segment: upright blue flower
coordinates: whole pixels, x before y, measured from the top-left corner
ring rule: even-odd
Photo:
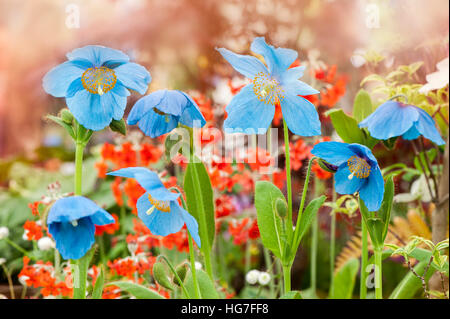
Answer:
[[[107,212],[98,206],[93,201],[81,196],[64,197],[56,201],[51,207],[47,219],[47,223],[49,232],[56,241],[56,247],[64,259],[79,259],[85,255],[95,241],[95,225],[107,225],[115,222],[114,218]]]
[[[203,127],[206,122],[199,108],[193,99],[185,93],[177,90],[158,90],[138,100],[133,107],[128,117],[127,121],[129,125],[133,125],[137,123],[140,129],[148,136],[153,138],[168,133],[178,126],[178,123],[191,127]]]
[[[316,156],[337,167],[335,175],[335,189],[338,194],[353,194],[357,191],[367,207],[371,211],[375,211],[379,209],[383,200],[384,190],[384,183],[382,175],[376,159],[368,147],[358,144],[351,144],[336,142],[322,142],[315,145],[311,152]]]
[[[405,104],[395,101],[390,100],[380,105],[374,112],[361,122],[359,123],[359,127],[367,127],[371,136],[381,140],[386,140],[393,137],[401,136],[407,140],[416,139],[421,135],[439,145],[443,145],[445,143],[436,128],[433,118],[424,110],[415,106]]]
[[[191,235],[200,248],[201,243],[198,231],[198,224],[194,217],[179,205],[178,200],[180,194],[172,192],[166,189],[156,173],[144,167],[129,167],[108,173],[108,175],[130,178],[135,178],[137,181],[146,191],[137,201],[137,205],[138,215],[144,223],[154,235],[166,236],[170,234],[178,232],[185,223]]]
[[[263,56],[268,68],[256,57],[236,54],[224,48],[217,49],[222,55],[239,73],[252,80],[250,84],[246,85],[232,100],[226,108],[228,116],[224,123],[224,128],[235,130],[252,130],[256,133],[265,133],[273,119],[275,110],[275,105],[279,103],[281,107],[284,119],[292,133],[303,136],[321,135],[321,127],[319,117],[314,105],[300,95],[312,95],[320,92],[297,79],[303,76],[305,66],[289,68],[296,59],[298,54],[294,50],[283,48],[276,48],[266,43],[264,38],[258,37],[253,40],[250,50]]]
[[[130,94],[129,89],[137,91],[144,95],[151,80],[149,72],[143,67],[135,63],[129,62],[129,57],[121,51],[97,45],[89,45],[75,50],[67,54],[68,61],[56,66],[43,77],[43,86],[46,92],[56,97],[65,97],[67,106],[79,123],[91,130],[100,130],[109,125],[112,120],[120,120],[123,116],[126,106],[127,98]]]

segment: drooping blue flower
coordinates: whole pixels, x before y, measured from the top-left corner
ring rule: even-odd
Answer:
[[[391,100],[380,105],[374,112],[361,122],[359,123],[359,127],[366,127],[372,137],[382,140],[386,140],[393,137],[401,136],[407,140],[412,140],[417,138],[421,135],[439,145],[443,145],[445,143],[436,128],[434,119],[425,111],[418,107]]]
[[[252,51],[263,56],[267,67],[255,57],[247,55],[240,55],[223,48],[217,49],[222,55],[239,73],[252,80],[250,84],[246,85],[232,100],[226,108],[228,116],[224,123],[225,131],[252,131],[256,133],[265,133],[274,117],[275,105],[279,103],[285,120],[289,129],[295,134],[303,136],[321,135],[321,125],[318,114],[313,104],[299,95],[310,95],[320,93],[318,91],[298,79],[303,76],[305,66],[289,68],[296,59],[298,54],[294,50],[283,48],[276,48],[266,43],[264,37],[256,37],[251,44]]]
[[[104,225],[111,224],[115,222],[114,218],[107,212],[98,206],[91,200],[81,196],[64,197],[58,200],[51,206],[47,219],[47,223],[49,232],[54,238],[56,243],[56,247],[64,259],[78,259],[84,256],[91,247],[95,241],[95,225],[99,226]]]
[[[201,248],[201,243],[198,231],[198,224],[195,218],[179,205],[178,200],[180,194],[169,191],[161,181],[156,173],[144,167],[128,167],[111,172],[106,175],[109,175],[130,178],[135,178],[137,181],[146,191],[137,201],[138,216],[150,230],[155,235],[166,236],[170,234],[178,232],[185,224],[195,242]]]
[[[380,208],[384,194],[384,181],[377,161],[370,149],[365,146],[358,144],[351,144],[336,142],[322,142],[315,145],[311,153],[338,168],[335,174],[335,189],[338,194],[353,194],[357,191],[367,207],[371,211],[375,211]]]
[[[178,122],[189,127],[203,127],[206,122],[199,108],[193,99],[187,94],[181,91],[175,90],[158,90],[138,100],[133,107],[128,117],[127,121],[129,125],[133,125],[137,123],[140,129],[148,136],[153,138],[168,133],[178,126]]]
[[[46,92],[56,97],[65,97],[67,106],[80,124],[89,129],[97,131],[109,125],[112,120],[120,120],[123,116],[126,106],[127,98],[130,94],[129,89],[145,94],[151,79],[149,72],[139,64],[129,62],[129,57],[121,51],[97,45],[89,45],[74,50],[66,55],[69,60],[50,70],[43,78],[43,86]]]

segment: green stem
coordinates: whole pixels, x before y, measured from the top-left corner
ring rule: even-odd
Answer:
[[[289,137],[289,133],[287,125],[285,120],[283,119],[284,136],[285,150],[285,160],[286,178],[287,188],[288,208],[287,225],[288,231],[293,229],[292,228],[292,192],[291,177],[290,158]]]
[[[375,249],[374,251],[375,265],[375,293],[376,299],[381,299],[383,298],[382,293],[382,250],[380,249]]]
[[[7,278],[9,288],[10,292],[10,295],[11,299],[15,299],[15,295],[13,282],[11,277],[11,273],[8,270],[5,264],[2,264],[2,267]]]
[[[4,238],[5,242],[6,242],[14,248],[16,249],[31,259],[34,260],[35,258],[31,256],[28,256],[29,252],[27,251],[23,248],[18,245],[14,242],[9,239],[10,238],[6,238],[8,237]]]
[[[263,246],[263,250],[266,267],[267,271],[269,271],[269,266],[270,268],[270,273],[272,277],[273,278],[275,273],[273,268],[274,268],[272,263],[271,260],[270,254],[268,250],[265,246]],[[271,298],[276,298],[275,293],[275,283],[274,279],[271,279],[269,283],[270,294]]]
[[[159,255],[156,260],[158,262],[162,257],[167,264],[177,280],[179,282],[182,289],[186,297],[186,298],[191,299],[191,297],[181,279],[173,266],[169,260],[163,255]]]
[[[318,237],[318,216],[316,215],[315,214],[312,226],[312,231],[311,252],[311,261],[310,265],[311,269],[310,274],[311,278],[310,280],[311,284],[311,288],[315,296],[316,292],[317,284],[317,259]]]
[[[83,155],[84,145],[82,142],[78,141],[76,142],[75,161],[75,195],[81,195],[82,193],[82,171]]]
[[[362,241],[361,260],[361,264],[360,285],[360,299],[366,299],[367,293],[367,288],[366,283],[367,275],[366,271],[368,263],[368,232],[364,221],[362,217],[361,218],[361,235]]]
[[[198,282],[195,265],[195,256],[194,252],[193,239],[188,229],[188,236],[189,250],[191,267],[191,271],[195,289],[196,296],[197,300],[201,298],[201,293]],[[187,205],[182,193],[181,193],[179,189],[175,187],[172,187],[171,190],[174,190],[180,194],[181,202],[182,200],[182,205],[185,210],[187,209]]]
[[[291,290],[291,266],[283,266],[284,287],[284,290],[285,294],[289,293]]]
[[[336,214],[337,213],[333,212],[331,217],[330,244],[330,290],[329,294],[330,296],[334,296],[334,275],[335,261],[335,257],[336,227]]]
[[[201,299],[201,292],[199,286],[196,272],[195,261],[195,255],[194,253],[193,240],[188,230],[189,253],[190,255],[191,271],[194,284],[195,290],[196,299]]]

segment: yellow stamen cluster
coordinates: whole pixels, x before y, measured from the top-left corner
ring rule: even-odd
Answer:
[[[97,94],[101,95],[111,90],[116,85],[117,79],[114,71],[106,67],[93,67],[85,70],[81,78],[83,87],[88,91],[93,94]]]
[[[349,177],[350,180],[354,175],[358,178],[365,178],[369,177],[371,170],[371,168],[369,164],[363,159],[358,156],[354,155],[354,156],[350,157],[347,162],[351,174]]]
[[[284,98],[283,89],[276,80],[271,78],[263,72],[258,72],[253,80],[253,91],[260,101],[266,104],[277,104],[281,102]]]
[[[152,198],[150,194],[149,193],[148,197],[151,204],[158,210],[164,212],[170,212],[170,202],[168,201],[160,201],[153,198]]]

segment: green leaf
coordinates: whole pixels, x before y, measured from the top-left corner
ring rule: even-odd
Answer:
[[[173,288],[172,284],[171,284],[165,268],[163,263],[161,262],[155,262],[153,266],[153,276],[156,282],[163,287],[170,290],[173,290]]]
[[[124,281],[115,281],[117,282],[112,282],[107,285],[113,285],[118,286],[121,290],[126,291],[138,299],[165,299],[164,297],[157,293],[157,292],[150,289],[141,285],[130,282]]]
[[[423,167],[424,167],[427,174],[429,174],[429,170],[426,163],[426,158],[424,152],[422,152],[418,155],[420,156],[415,156],[414,160],[414,164],[417,170],[422,171],[420,172],[424,173],[422,167],[420,163],[422,163]],[[437,154],[436,149],[433,148],[427,151],[427,156],[430,162],[430,164],[433,162],[436,157]]]
[[[280,299],[303,299],[301,295],[300,291],[298,291],[292,290],[294,291],[290,291],[279,298]]]
[[[199,159],[195,158],[188,163],[184,181],[184,189],[186,196],[187,204],[189,213],[196,219],[199,225],[199,234],[201,241],[201,251],[205,254],[205,258],[210,255],[215,235],[215,214],[213,198],[213,192],[209,176],[203,163]]]
[[[383,231],[381,235],[381,240],[384,246],[384,242],[386,238],[390,221],[392,205],[395,191],[395,185],[394,187],[393,177],[390,177],[387,181],[385,185],[385,191],[383,201],[379,211],[379,214],[383,223]],[[378,247],[382,249],[383,247]]]
[[[206,272],[202,270],[197,269],[196,271],[197,279],[202,299],[218,299],[219,295],[215,287],[213,282]],[[192,297],[196,295],[195,291],[195,287],[192,276],[191,271],[189,271],[186,278],[185,287],[188,292]]]
[[[332,295],[330,295],[330,299],[351,299],[355,284],[356,278],[358,272],[359,266],[359,260],[355,258],[351,258],[340,268],[338,272],[335,273],[334,278],[334,287]]]
[[[286,201],[282,192],[273,184],[267,181],[257,181],[255,189],[255,205],[257,213],[257,221],[260,232],[262,242],[265,247],[272,251],[275,256],[282,260],[284,248],[284,245],[282,239],[282,223],[280,218],[278,215],[274,206],[279,199]]]
[[[295,239],[295,243],[293,247],[293,251],[291,253],[291,259],[295,258],[296,253],[301,240],[308,230],[312,223],[320,207],[322,206],[326,199],[325,194],[311,201],[306,208],[301,216],[300,223],[297,230],[296,228],[294,237]]]
[[[50,120],[63,127],[72,138],[73,139],[75,140],[76,138],[72,125],[68,124],[60,118],[55,116],[49,115],[47,115],[47,118]]]
[[[363,89],[361,89],[357,94],[354,101],[353,110],[353,116],[358,123],[362,121],[371,114],[373,110],[372,107],[373,107],[369,93]]]
[[[329,115],[333,125],[337,133],[342,139],[345,143],[357,143],[365,145],[366,143],[366,137],[362,130],[358,126],[357,121],[353,118],[345,114],[341,108],[337,110],[332,110],[327,112],[326,114]]]
[[[100,272],[96,280],[94,288],[93,287],[92,299],[102,299],[103,288],[104,284],[104,274],[103,267],[101,267]]]

